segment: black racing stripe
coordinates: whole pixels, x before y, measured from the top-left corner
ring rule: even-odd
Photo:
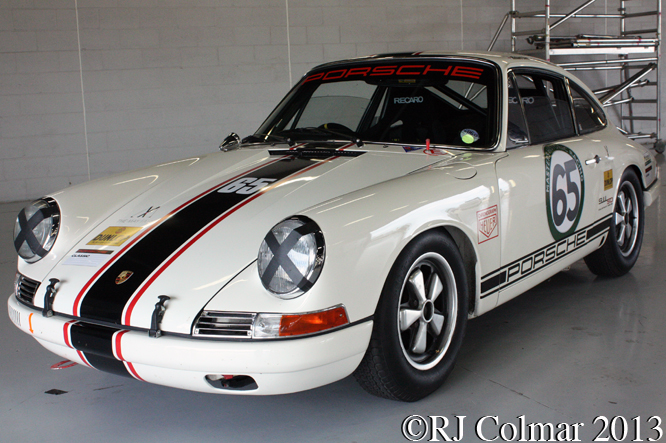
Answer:
[[[70,333],[70,338],[72,346],[83,353],[86,359],[91,366],[99,370],[123,376],[132,377],[127,370],[123,362],[116,359],[113,354],[112,343],[113,334],[118,331],[118,329],[83,323],[76,323],[71,326]]]
[[[610,228],[611,224],[611,218],[608,218],[598,225],[593,227],[587,231],[587,238],[592,238],[604,230]]]
[[[592,223],[580,229],[573,233],[569,236],[559,240],[551,243],[544,246],[538,250],[533,251],[525,255],[502,267],[485,274],[480,278],[483,280],[496,273],[501,269],[506,268],[527,258],[534,255],[538,251],[547,249],[547,248],[562,242],[568,238],[574,237],[580,233],[587,230],[588,232],[586,238],[591,238],[589,231],[593,229],[596,229],[598,225],[607,226],[606,223],[610,223],[611,216],[606,216],[603,218],[599,219]],[[596,232],[603,230],[605,228],[603,228]]]
[[[506,282],[506,270],[500,274],[498,274],[486,280],[481,283],[481,293],[484,294],[501,285]]]
[[[585,246],[602,232],[610,227],[611,217],[607,217],[575,232],[569,236],[524,256],[482,277],[481,286],[481,299],[485,298],[490,295],[504,288],[512,285],[531,275],[538,270],[545,268]],[[545,251],[554,248],[564,243],[568,244],[569,240],[577,238],[581,232],[585,232],[585,239],[583,243],[562,254],[558,254],[551,260],[545,263],[542,267],[530,269],[518,278],[513,280],[506,284],[511,277],[508,275],[513,267],[520,266],[524,260],[532,258],[539,253],[543,253],[545,258]]]
[[[118,329],[78,322],[72,325],[70,331],[70,339],[71,343],[74,348],[87,354],[93,354],[109,358],[114,358],[112,347],[112,338],[114,334]]]
[[[105,271],[89,289],[81,302],[80,315],[85,318],[116,324],[121,324],[122,311],[132,295],[149,276],[174,252],[213,220],[254,194],[220,193],[215,190],[174,214],[143,237]],[[296,159],[289,157],[267,165],[238,178],[253,177],[279,180],[315,164],[311,159]],[[122,271],[130,271],[134,274],[119,286],[114,282]],[[223,244],[216,247],[223,248]]]
[[[89,364],[96,369],[106,372],[131,378],[134,378],[128,371],[123,362],[113,358],[109,358],[103,357],[93,354],[84,353],[84,354]]]

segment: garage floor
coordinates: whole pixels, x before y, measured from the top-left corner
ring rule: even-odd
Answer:
[[[402,403],[371,397],[351,377],[313,391],[273,397],[224,397],[166,388],[99,372],[79,366],[56,371],[49,369],[59,359],[12,325],[6,313],[0,313],[0,442],[405,442],[401,429],[406,416],[443,416],[453,422],[445,429],[449,437],[461,436],[465,442],[499,437],[494,441],[519,441],[520,435],[512,436],[512,425],[520,430],[519,416],[524,415],[526,423],[552,423],[562,440],[575,438],[576,422],[580,440],[589,442],[603,429],[605,416],[610,422],[614,417],[625,417],[626,442],[659,437],[656,416],[665,421],[661,428],[666,430],[666,383],[663,382],[666,361],[666,180],[662,175],[661,199],[647,211],[646,234],[638,263],[630,274],[618,279],[595,278],[581,261],[528,293],[469,323],[468,332],[455,370],[440,391],[417,403]],[[8,296],[12,290],[16,260],[10,237],[17,212],[25,203],[0,204],[0,292]],[[623,419],[615,418],[614,435],[607,430],[600,436],[622,439]],[[416,418],[407,428],[416,434],[426,429]],[[45,392],[54,389],[67,392],[56,396]],[[431,441],[432,434],[421,435],[423,441]],[[483,420],[477,436],[476,423]],[[658,156],[663,170],[664,156]]]

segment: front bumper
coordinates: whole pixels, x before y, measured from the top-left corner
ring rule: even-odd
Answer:
[[[291,393],[321,386],[341,379],[351,374],[361,361],[369,343],[373,322],[368,321],[363,323],[321,335],[296,339],[264,341],[231,341],[192,339],[166,335],[158,338],[150,338],[147,333],[132,331],[120,331],[115,333],[109,343],[111,358],[118,368],[126,367],[129,375],[141,380],[162,385],[201,392],[256,395]],[[47,349],[65,358],[83,365],[103,369],[86,356],[93,356],[75,342],[67,332],[77,323],[62,317],[43,317],[40,310],[31,309],[18,302],[12,294],[8,301],[9,316],[17,327],[31,335]],[[217,387],[207,381],[207,376],[252,376],[257,387],[250,390],[240,390]]]

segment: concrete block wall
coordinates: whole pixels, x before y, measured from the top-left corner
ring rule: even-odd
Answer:
[[[30,199],[78,183],[125,170],[216,150],[220,141],[232,130],[244,136],[253,132],[282,97],[307,69],[327,61],[382,52],[431,49],[468,50],[485,49],[504,14],[510,9],[510,1],[490,2],[478,0],[0,0],[0,202]],[[509,50],[506,30],[495,50]],[[535,10],[541,1],[525,0]]]

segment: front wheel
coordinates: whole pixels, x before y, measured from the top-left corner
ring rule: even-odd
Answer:
[[[376,310],[371,342],[361,363],[353,375],[365,390],[375,395],[395,400],[416,401],[435,391],[452,371],[466,328],[468,303],[466,278],[461,256],[454,241],[444,233],[428,232],[415,239],[401,253],[392,268],[386,281]]]
[[[611,221],[608,237],[602,247],[586,257],[585,261],[589,269],[597,275],[614,277],[623,275],[631,269],[637,260],[641,248],[644,228],[644,204],[641,184],[634,170],[629,169],[624,172],[619,186]]]

